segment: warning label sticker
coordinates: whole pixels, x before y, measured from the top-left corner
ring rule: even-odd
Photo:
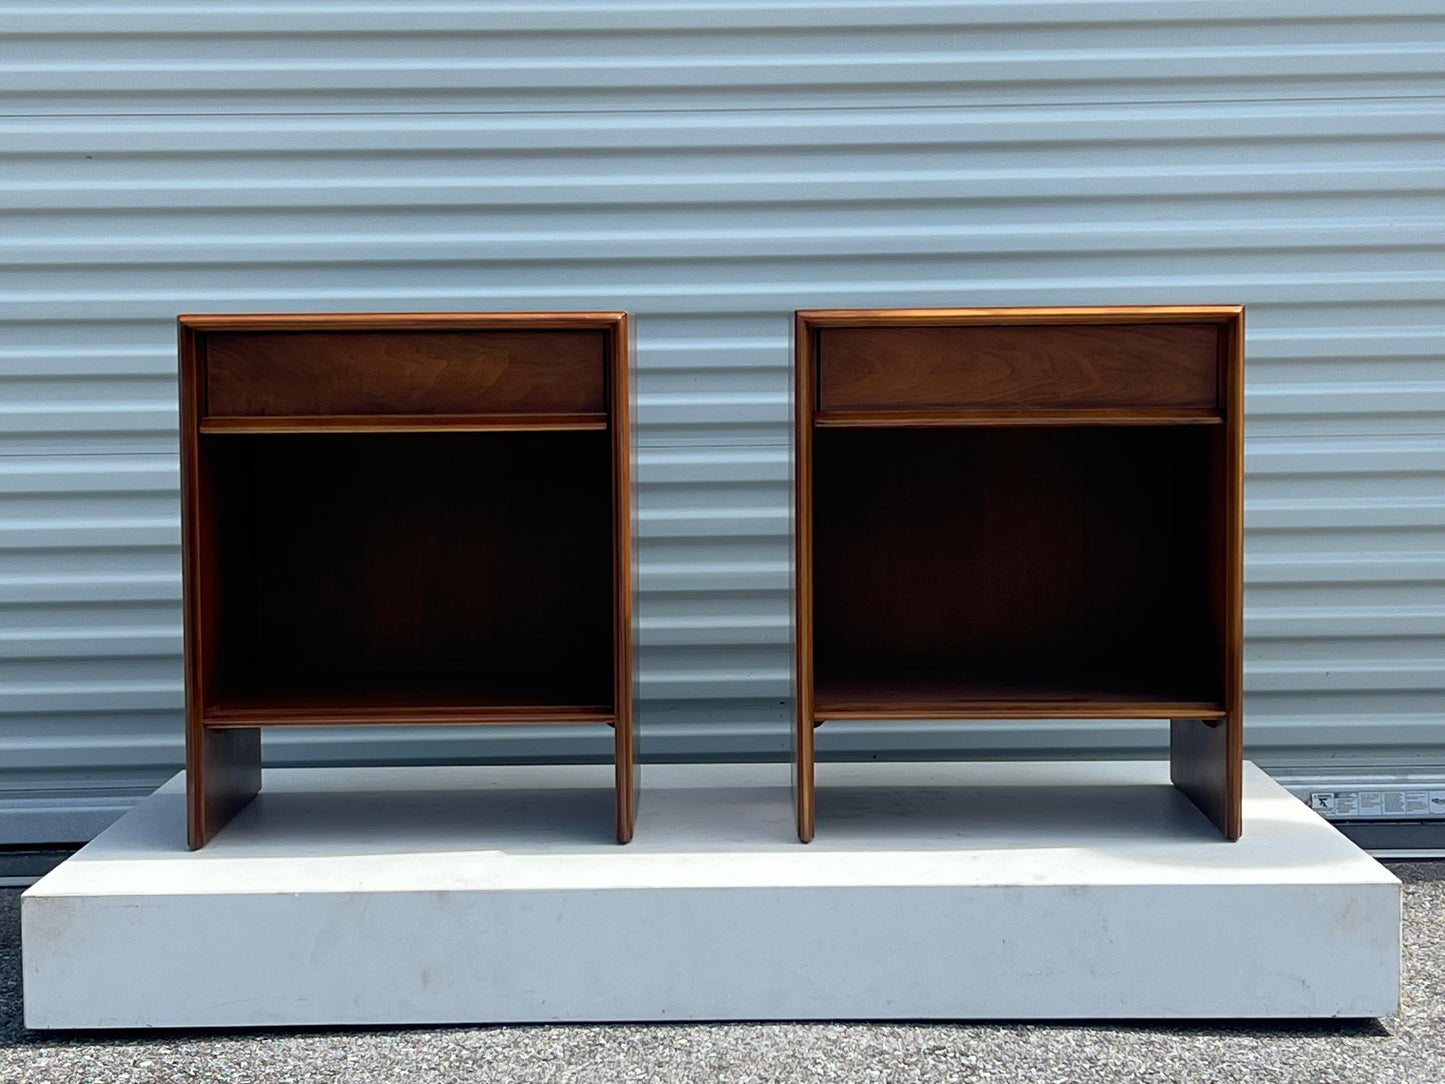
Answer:
[[[1309,801],[1312,809],[1326,818],[1347,819],[1372,818],[1417,819],[1436,817],[1445,818],[1445,790],[1409,789],[1361,789],[1353,790],[1311,791]]]

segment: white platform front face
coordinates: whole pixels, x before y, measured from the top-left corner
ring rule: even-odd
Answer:
[[[1246,767],[1245,838],[1231,845],[1169,784],[1166,763],[820,764],[817,841],[805,847],[794,841],[786,765],[645,767],[636,839],[624,848],[612,841],[611,767],[268,770],[262,795],[200,852],[185,850],[183,778],[173,780],[25,894],[22,910],[26,1023],[33,1028],[175,1027],[568,1021],[1364,1017],[1393,1013],[1399,984],[1400,888],[1395,878],[1252,765]]]

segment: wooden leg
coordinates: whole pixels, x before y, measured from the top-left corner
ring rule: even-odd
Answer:
[[[193,850],[202,847],[243,807],[259,792],[261,785],[260,728],[224,729],[194,728],[187,746],[188,843]]]
[[[1171,721],[1171,780],[1219,829],[1227,840],[1239,840],[1242,831],[1242,719],[1236,713],[1224,719],[1175,719]]]
[[[615,785],[615,816],[617,841],[621,844],[630,842],[634,834],[639,785],[639,771],[635,755],[634,734],[629,706],[618,716],[614,729]]]
[[[804,697],[797,697],[793,757],[793,793],[798,839],[804,843],[811,842],[814,836],[815,826],[814,745],[814,724],[810,703],[806,702]]]

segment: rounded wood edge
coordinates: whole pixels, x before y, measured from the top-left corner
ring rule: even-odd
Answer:
[[[177,315],[177,322],[184,329],[213,332],[335,330],[381,330],[512,329],[523,330],[622,329],[630,316],[626,311],[475,311],[427,312],[403,312],[185,313]]]
[[[832,327],[933,325],[1075,323],[1210,323],[1228,324],[1243,317],[1244,306],[1240,304],[1206,305],[1073,306],[966,307],[848,309],[813,309],[795,310],[794,317],[799,327],[814,329]]]

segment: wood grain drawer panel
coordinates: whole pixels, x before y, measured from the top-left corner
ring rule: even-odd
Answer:
[[[205,335],[206,415],[215,417],[415,414],[602,413],[606,411],[604,368],[606,333],[598,329],[551,330],[218,332]]]
[[[1218,325],[1210,324],[1142,324],[894,326],[821,328],[818,333],[818,409],[825,411],[874,410],[1136,408],[1213,408],[1217,406]]]

